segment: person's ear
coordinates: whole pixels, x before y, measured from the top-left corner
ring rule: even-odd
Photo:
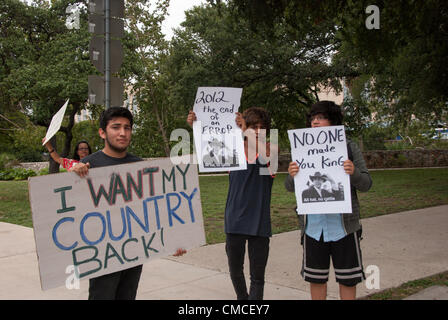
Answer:
[[[104,140],[106,139],[106,132],[101,128],[99,128],[99,131],[98,131],[101,138]]]

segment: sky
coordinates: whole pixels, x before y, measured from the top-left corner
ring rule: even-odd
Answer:
[[[200,5],[206,3],[206,0],[170,0],[170,4],[168,10],[168,15],[162,25],[162,32],[164,33],[167,40],[171,39],[174,33],[171,29],[179,27],[181,22],[185,19],[184,11],[190,9],[196,5]],[[29,4],[33,0],[20,0]]]
[[[180,23],[185,19],[184,11],[189,9],[196,5],[200,5],[207,2],[204,0],[170,0],[170,5],[168,9],[169,16],[165,20],[162,25],[162,31],[165,35],[168,40],[173,36],[172,28],[176,28],[180,26]]]

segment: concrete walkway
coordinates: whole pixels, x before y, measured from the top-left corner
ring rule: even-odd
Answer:
[[[358,286],[357,296],[362,297],[389,288],[398,286],[405,282],[425,277],[448,270],[448,252],[446,248],[448,241],[448,205],[410,211],[371,218],[363,219],[363,239],[361,244],[367,281]],[[207,300],[236,299],[229,276],[224,244],[215,244],[201,247],[190,251],[182,257],[170,257],[149,262],[144,266],[137,299],[188,299]],[[88,280],[81,281],[79,289],[69,289],[62,287],[46,291],[41,291],[35,247],[33,229],[6,223],[0,223],[0,299],[88,299]],[[299,242],[299,231],[293,231],[272,236],[266,274],[265,300],[297,300],[310,299],[308,284],[304,282],[299,274],[301,264],[302,248]],[[436,287],[425,291],[414,299],[437,299],[448,300],[448,289]],[[332,269],[328,288],[328,299],[338,299],[338,289]],[[374,283],[373,275],[379,273],[379,289],[371,288]]]

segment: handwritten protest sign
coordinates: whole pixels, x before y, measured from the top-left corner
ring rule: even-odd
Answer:
[[[346,174],[343,168],[343,162],[348,159],[345,131],[343,126],[329,126],[327,127],[289,130],[288,134],[291,145],[291,157],[299,166],[299,172],[294,178],[295,189],[297,204],[297,213],[302,214],[325,213],[352,213],[351,203],[350,182],[349,175]]]
[[[65,173],[29,178],[29,192],[42,290],[54,288],[64,284],[68,276],[65,272],[69,266],[74,266],[80,279],[87,279],[129,268],[159,258],[173,254],[179,248],[191,249],[205,244],[205,240],[197,170],[196,166],[185,164],[175,165],[168,158],[90,169],[87,177],[81,178],[74,173]]]
[[[239,108],[242,89],[238,88],[210,87],[199,87],[197,91],[195,102],[193,109],[197,117],[197,121],[193,124],[193,131],[200,172],[214,172],[238,170],[242,170],[247,168],[244,152],[244,144],[241,130],[236,125],[235,118]]]
[[[49,127],[46,134],[45,139],[42,145],[45,145],[59,130],[63,120],[67,106],[68,105],[69,99],[68,98],[66,102],[65,103],[60,109],[53,117],[52,119]]]

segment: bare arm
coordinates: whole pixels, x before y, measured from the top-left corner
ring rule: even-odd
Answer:
[[[61,165],[62,165],[63,161],[59,154],[56,152],[52,145],[50,141],[48,141],[45,145],[49,153],[53,160]],[[41,141],[43,142],[45,139],[45,138]]]

